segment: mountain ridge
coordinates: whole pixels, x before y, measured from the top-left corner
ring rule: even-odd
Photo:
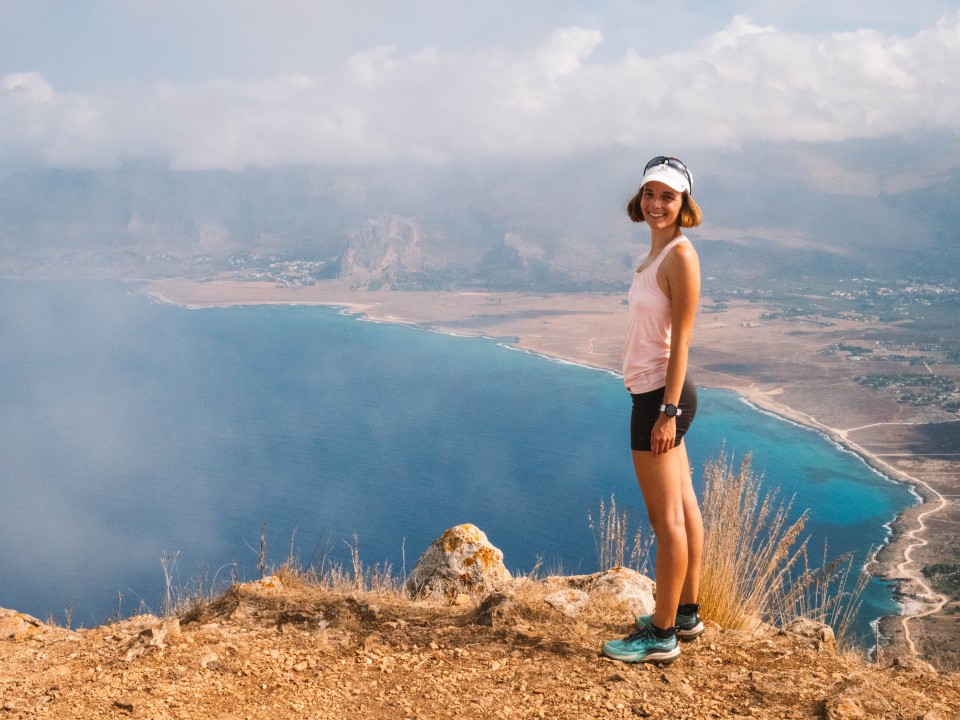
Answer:
[[[467,164],[406,172],[402,169],[291,167],[237,171],[177,171],[146,163],[96,170],[42,169],[17,171],[0,180],[0,270],[23,277],[56,269],[66,273],[153,277],[190,276],[237,267],[237,259],[257,256],[341,263],[369,278],[371,267],[382,265],[380,281],[393,282],[398,267],[424,276],[417,281],[451,288],[464,281],[495,287],[563,290],[606,287],[619,282],[644,248],[623,210],[632,181],[623,178],[622,158],[597,158],[597,177],[577,186],[567,165],[543,163],[519,170]],[[690,231],[698,246],[706,273],[718,277],[875,276],[953,276],[960,265],[955,229],[960,219],[950,199],[960,194],[960,178],[947,178],[935,190],[913,190],[867,197],[811,190],[788,176],[780,189],[760,185],[744,199],[732,194],[730,179],[719,173],[705,181],[698,200],[707,210],[705,226]],[[381,225],[387,237],[401,226],[417,244],[384,246],[383,257],[357,257],[372,248],[370,232]]]

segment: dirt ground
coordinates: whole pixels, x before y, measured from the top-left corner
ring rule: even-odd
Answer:
[[[960,675],[939,673],[921,661],[889,655],[875,665],[858,655],[838,653],[828,638],[799,636],[770,629],[758,635],[711,626],[669,666],[629,665],[606,659],[598,651],[603,640],[627,633],[632,617],[620,606],[572,619],[550,609],[533,589],[511,596],[476,597],[460,603],[414,602],[398,594],[345,593],[305,586],[274,590],[236,586],[219,599],[175,618],[137,617],[90,630],[55,629],[19,616],[14,632],[0,632],[0,718],[156,718],[236,720],[270,718],[690,718],[887,718],[901,720],[951,720],[960,716]]]

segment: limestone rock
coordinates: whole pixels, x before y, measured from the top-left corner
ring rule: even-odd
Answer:
[[[885,696],[885,692],[864,685],[859,682],[846,688],[836,695],[825,700],[824,705],[824,714],[827,720],[858,720],[871,718],[903,717],[896,706]]]
[[[866,718],[863,710],[858,702],[854,699],[847,697],[842,697],[830,701],[825,704],[825,715],[828,720],[858,720]]]
[[[937,674],[937,670],[929,663],[919,658],[911,656],[901,656],[896,658],[891,662],[890,667],[897,670],[915,673],[921,675],[933,675]]]
[[[577,617],[590,601],[590,595],[581,590],[571,588],[558,591],[545,596],[544,600],[550,605],[566,616],[571,617]]]
[[[837,651],[837,645],[833,629],[828,625],[804,618],[797,618],[783,628],[783,632],[808,639],[812,647],[820,651]]]
[[[247,583],[240,583],[238,586],[240,590],[251,592],[280,593],[283,589],[283,584],[281,579],[274,575],[268,575],[258,580]]]
[[[587,575],[550,577],[547,582],[554,585],[558,584],[574,590],[582,592],[592,600],[621,602],[632,616],[652,613],[654,606],[654,594],[655,584],[651,579],[632,569],[620,567],[616,567],[608,570]]]
[[[124,656],[125,661],[130,662],[146,654],[152,650],[164,650],[168,644],[178,644],[182,638],[179,620],[173,619],[145,629],[138,634],[129,644]]]
[[[473,615],[473,621],[478,624],[492,627],[499,625],[515,613],[515,594],[507,590],[507,592],[494,592],[485,597]]]
[[[378,218],[367,220],[350,237],[348,244],[338,260],[339,277],[359,280],[377,278],[390,282],[401,280],[405,273],[422,271],[430,264],[428,257],[436,259],[436,239],[411,219],[397,216],[383,215]]]
[[[7,640],[20,638],[28,633],[37,631],[44,627],[43,623],[37,619],[31,616],[11,610],[0,608],[0,640]]]
[[[432,593],[453,597],[462,590],[489,592],[512,579],[503,562],[503,553],[489,542],[485,533],[472,524],[462,524],[449,529],[436,539],[418,560],[407,582],[407,590],[415,596]]]
[[[616,567],[592,576],[586,591],[592,596],[603,596],[623,602],[633,615],[639,615],[652,613],[654,609],[654,597],[655,583],[648,577],[632,569],[621,567]]]

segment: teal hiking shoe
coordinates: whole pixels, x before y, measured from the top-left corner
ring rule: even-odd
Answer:
[[[644,626],[633,633],[622,639],[608,641],[603,644],[602,651],[607,657],[629,663],[652,662],[666,664],[676,659],[681,653],[676,634],[664,639],[657,637],[651,626]]]
[[[677,639],[684,641],[692,641],[701,635],[704,630],[704,625],[698,611],[695,611],[690,614],[678,612],[675,619],[675,623],[677,627]],[[638,616],[636,619],[636,625],[638,628],[647,627],[652,624],[652,614]]]

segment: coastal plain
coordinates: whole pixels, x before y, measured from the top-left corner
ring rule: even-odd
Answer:
[[[697,384],[736,391],[760,410],[815,429],[860,456],[883,475],[912,486],[922,501],[900,514],[892,523],[892,539],[878,554],[872,572],[897,583],[903,615],[883,620],[880,631],[888,638],[952,666],[960,664],[960,596],[948,588],[934,587],[925,568],[960,565],[960,418],[945,409],[907,405],[886,389],[866,386],[856,380],[873,372],[910,371],[917,361],[909,349],[896,356],[879,358],[839,352],[837,348],[876,345],[901,334],[895,325],[850,318],[778,317],[761,303],[740,299],[713,304],[704,296],[690,353],[690,372]],[[372,290],[342,281],[322,281],[302,287],[278,287],[272,283],[222,278],[204,280],[172,279],[151,281],[143,291],[157,300],[191,308],[268,304],[326,305],[340,307],[374,321],[411,324],[448,333],[495,337],[517,348],[618,373],[626,316],[624,293],[445,292]],[[935,372],[960,381],[960,367],[940,357]]]

